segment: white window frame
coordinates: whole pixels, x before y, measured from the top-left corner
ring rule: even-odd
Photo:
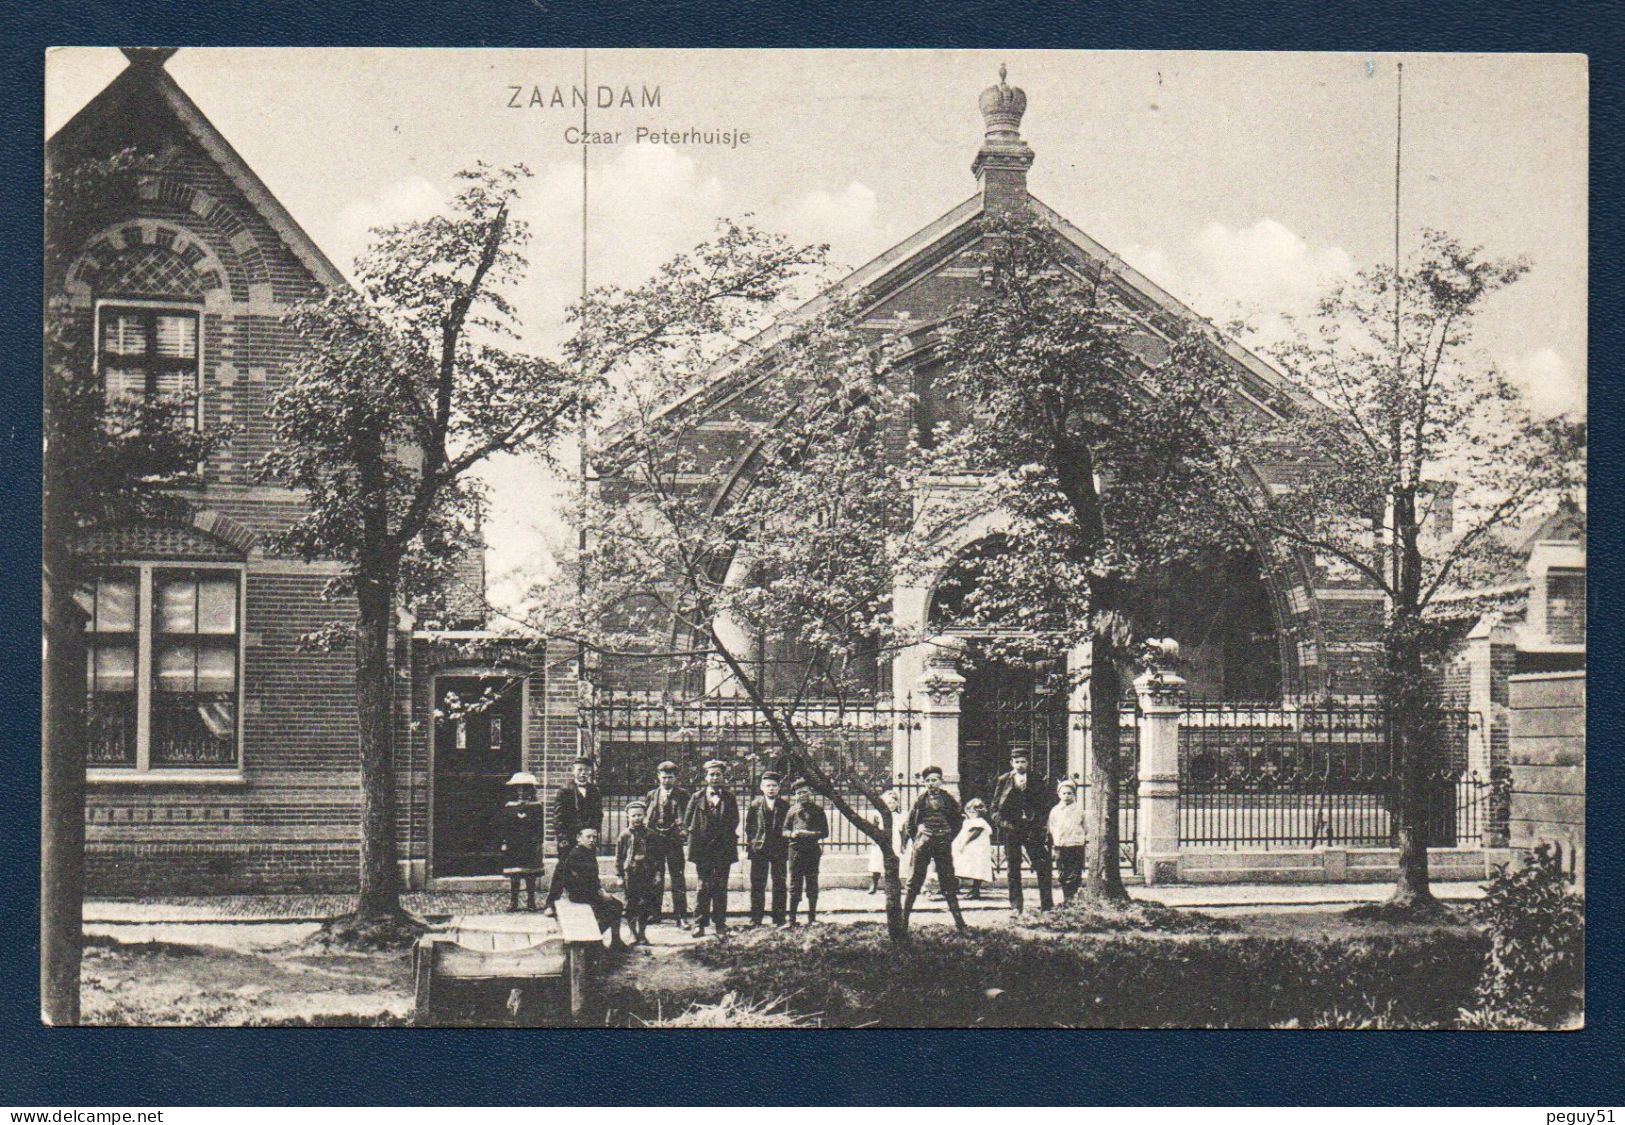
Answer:
[[[200,783],[243,782],[244,722],[244,694],[247,570],[241,564],[170,559],[120,561],[107,569],[137,572],[137,596],[138,614],[136,634],[136,761],[134,765],[87,768],[86,780],[97,783]],[[228,572],[237,575],[235,742],[235,766],[220,768],[203,768],[154,765],[151,760],[151,724],[154,683],[154,572],[163,570]]]
[[[204,405],[203,400],[205,360],[205,307],[202,301],[191,301],[180,299],[126,298],[110,295],[96,299],[93,329],[93,360],[94,372],[98,382],[102,382],[102,320],[104,311],[108,309],[127,308],[184,313],[195,316],[197,327],[192,427],[201,433],[204,423]]]

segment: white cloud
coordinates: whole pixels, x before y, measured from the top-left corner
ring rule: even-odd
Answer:
[[[830,245],[833,257],[838,260],[855,259],[873,252],[877,233],[878,198],[874,190],[865,184],[854,181],[838,192],[816,189],[794,199],[783,209],[782,226],[791,239],[800,242],[824,242]]]
[[[1553,347],[1544,347],[1506,357],[1501,364],[1508,377],[1522,388],[1529,398],[1531,407],[1537,415],[1547,416],[1568,412],[1583,414],[1586,409],[1586,379],[1583,372],[1578,371]]]
[[[1311,248],[1305,240],[1276,220],[1265,218],[1246,228],[1231,228],[1219,223],[1209,223],[1199,230],[1192,241],[1198,282],[1214,297],[1253,304],[1268,312],[1293,312],[1309,306],[1327,284],[1354,272],[1352,258],[1339,247]]]
[[[1250,324],[1252,342],[1267,344],[1285,334],[1285,317],[1306,315],[1329,285],[1356,272],[1352,257],[1340,247],[1312,247],[1305,239],[1275,219],[1263,218],[1248,227],[1232,227],[1214,221],[1199,228],[1173,249],[1137,245],[1126,248],[1123,259],[1197,311],[1219,323],[1238,318]]]
[[[348,273],[354,259],[370,242],[370,231],[374,228],[426,217],[441,209],[446,199],[445,191],[421,175],[414,174],[373,197],[351,201],[341,209],[336,219],[330,245],[334,262]]]

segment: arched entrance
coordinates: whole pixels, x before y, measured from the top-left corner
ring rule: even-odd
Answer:
[[[960,787],[964,796],[990,796],[994,779],[1007,767],[1009,751],[1019,746],[1031,754],[1035,770],[1052,779],[1085,772],[1085,762],[1068,755],[1069,706],[1077,670],[1068,668],[1068,654],[1038,632],[992,614],[977,596],[986,583],[997,582],[1000,555],[1009,549],[1008,537],[995,533],[977,540],[959,552],[943,572],[927,603],[927,621],[932,634],[954,634],[966,640],[966,656],[959,670],[966,680],[960,708]],[[1166,567],[1142,577],[1134,588],[1134,620],[1147,636],[1170,636],[1181,642],[1182,670],[1193,696],[1234,700],[1279,699],[1283,686],[1282,652],[1268,583],[1253,550],[1242,547],[1214,552],[1195,562]]]
[[[1009,754],[1018,748],[1029,753],[1034,771],[1052,780],[1076,772],[1068,756],[1068,705],[1071,685],[1066,654],[1037,632],[996,619],[977,603],[978,591],[1007,544],[1003,535],[994,534],[977,541],[954,558],[932,593],[927,615],[932,633],[959,635],[967,643],[959,670],[966,680],[960,699],[959,754],[959,788],[962,798],[991,799],[997,777],[1008,768]]]

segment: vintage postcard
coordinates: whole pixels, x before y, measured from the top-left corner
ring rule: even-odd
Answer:
[[[1583,55],[853,50],[605,50],[57,47],[46,54],[43,1016],[52,1025],[1565,1029],[1584,1025],[1588,74]]]

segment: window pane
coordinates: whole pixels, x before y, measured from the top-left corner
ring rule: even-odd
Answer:
[[[135,654],[133,645],[100,643],[93,648],[87,661],[87,689],[99,693],[133,693],[135,689]]]
[[[221,577],[207,576],[198,576],[198,612],[197,632],[211,634],[232,634],[236,632],[236,606],[238,583],[235,575],[225,575]]]
[[[160,633],[194,633],[196,629],[196,610],[197,582],[189,575],[161,574],[155,579],[156,627]]]
[[[196,680],[196,664],[197,654],[192,644],[172,641],[159,644],[155,650],[156,675],[155,684],[158,691],[169,693],[190,693],[194,691]]]
[[[195,385],[195,377],[191,372],[167,370],[158,372],[155,381],[155,394],[162,398],[190,401]]]
[[[196,319],[188,315],[164,315],[157,316],[157,329],[156,333],[157,353],[161,356],[193,359],[196,355]]]
[[[121,355],[143,355],[146,351],[146,336],[144,319],[140,314],[128,313],[114,313],[103,316],[103,351]]]
[[[97,632],[134,632],[135,626],[136,580],[132,577],[101,578],[97,586],[94,627]]]
[[[105,394],[108,401],[125,400],[139,400],[145,396],[145,372],[138,368],[110,368],[105,370]]]
[[[234,646],[215,643],[199,649],[197,655],[197,691],[205,693],[234,693],[236,682],[236,654]]]

